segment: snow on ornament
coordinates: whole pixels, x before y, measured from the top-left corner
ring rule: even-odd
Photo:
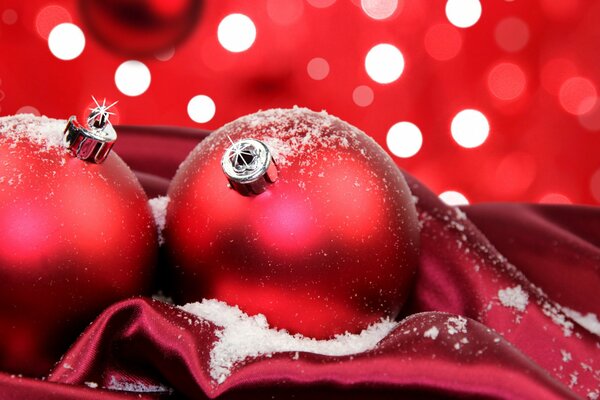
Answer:
[[[0,275],[0,370],[37,376],[44,375],[83,329],[107,306],[119,300],[148,292],[152,287],[157,248],[157,234],[144,191],[129,167],[113,152],[107,152],[103,128],[107,129],[112,139],[106,107],[92,111],[86,125],[80,125],[74,117],[67,121],[29,115],[19,115],[0,118]]]
[[[270,110],[243,117],[219,129],[201,143],[181,165],[168,191],[170,200],[164,233],[165,243],[171,267],[169,273],[174,282],[172,294],[177,304],[200,301],[204,298],[213,298],[237,306],[248,315],[263,314],[273,327],[319,339],[327,339],[346,332],[357,333],[383,318],[396,318],[410,290],[418,261],[419,232],[416,212],[410,191],[401,173],[387,154],[375,141],[356,128],[326,113],[295,108]]]

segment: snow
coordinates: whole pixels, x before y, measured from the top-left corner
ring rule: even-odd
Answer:
[[[562,356],[562,361],[564,362],[568,362],[572,360],[572,355],[570,352],[561,349],[560,351]]]
[[[210,353],[210,375],[219,384],[225,381],[236,364],[250,358],[261,356],[270,356],[275,353],[286,352],[306,352],[332,356],[341,356],[361,353],[372,349],[396,327],[398,323],[385,319],[370,326],[359,334],[352,334],[348,333],[337,335],[333,339],[325,340],[317,340],[297,334],[293,336],[286,331],[270,328],[265,316],[261,314],[249,316],[243,312],[236,306],[230,306],[223,302],[205,299],[201,302],[186,304],[180,308],[201,318],[210,321],[221,329],[216,332],[217,339]],[[294,354],[293,359],[298,357]]]
[[[527,308],[528,302],[529,297],[527,292],[522,289],[521,285],[517,285],[517,286],[504,289],[500,289],[498,292],[498,297],[503,306],[507,307],[511,307],[516,309],[522,312]]]
[[[466,327],[467,323],[467,319],[461,316],[457,316],[459,317],[450,317],[446,322],[446,329],[447,327],[448,334],[453,335],[459,333],[466,333],[467,331]]]
[[[132,392],[141,393],[150,393],[171,392],[172,390],[162,385],[158,385],[146,384],[139,382],[130,381],[123,378],[118,378],[115,376],[111,376],[109,384],[106,388],[111,390]]]
[[[554,323],[562,328],[564,336],[569,338],[573,333],[574,325],[572,321],[570,321],[564,312],[562,312],[563,307],[559,305],[544,301],[542,304],[542,313],[550,318],[552,321]]]
[[[0,140],[7,138],[16,142],[27,140],[41,146],[41,150],[48,151],[52,149],[57,149],[66,152],[63,137],[67,121],[49,118],[44,116],[38,117],[32,114],[17,114],[19,115],[0,117]]]
[[[89,382],[88,381],[84,382],[85,385],[91,388],[98,388],[98,383],[94,382]]]
[[[575,321],[585,329],[590,332],[599,336],[600,336],[600,322],[596,314],[592,313],[588,313],[585,315],[577,311],[571,309],[567,307],[562,307],[562,311],[569,317]]]
[[[230,142],[228,136],[235,139],[247,136],[248,132],[253,132],[255,138],[266,143],[276,163],[280,167],[290,166],[297,163],[302,167],[309,167],[314,166],[314,157],[320,157],[321,149],[337,149],[340,157],[344,157],[345,149],[351,149],[351,156],[355,158],[359,154],[368,159],[374,157],[387,157],[383,150],[378,154],[371,151],[364,151],[367,141],[378,147],[375,141],[358,129],[331,115],[324,111],[317,112],[304,108],[296,106],[290,109],[272,109],[258,112],[244,116],[224,126],[216,131],[201,143],[199,147],[207,147],[210,153],[220,148],[226,148]]]
[[[424,332],[423,336],[430,339],[434,340],[438,337],[439,331],[440,330],[436,327],[434,326]]]
[[[163,231],[165,227],[166,223],[167,207],[171,199],[167,196],[160,196],[149,200],[149,204],[157,227],[158,233],[158,239],[159,245],[163,245],[164,243]]]

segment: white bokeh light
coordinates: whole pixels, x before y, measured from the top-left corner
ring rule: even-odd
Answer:
[[[393,15],[398,7],[398,0],[361,0],[361,7],[366,14],[370,17],[377,20],[382,20],[388,18]]]
[[[472,109],[467,109],[459,112],[453,119],[451,125],[451,133],[454,140],[461,146],[467,148],[474,148],[483,144],[486,140],[489,134],[490,127],[487,119],[484,114],[479,111]]]
[[[464,205],[468,205],[469,203],[468,199],[461,193],[456,191],[449,190],[439,194],[439,198],[448,205],[455,206]]]
[[[480,19],[482,11],[482,7],[479,0],[448,0],[445,7],[446,16],[450,23],[455,26],[461,28],[467,28],[473,26]]]
[[[137,96],[143,94],[149,87],[151,80],[151,75],[147,66],[140,61],[130,60],[121,64],[117,69],[115,73],[115,83],[119,91],[128,96]]]
[[[383,43],[385,44],[379,44],[370,49],[365,58],[365,68],[367,73],[371,79],[378,83],[387,84],[396,81],[402,74],[404,67],[404,58],[399,49],[392,45]]]
[[[402,158],[408,158],[414,156],[421,148],[423,141],[421,132],[417,126],[410,122],[400,122],[393,125],[388,131],[386,138],[386,144],[390,151],[395,155]]]
[[[197,95],[191,99],[188,103],[187,107],[187,111],[189,116],[194,122],[201,123],[205,123],[211,120],[214,116],[216,111],[216,107],[214,101],[209,97],[205,95]]]
[[[219,43],[227,50],[231,52],[242,52],[248,50],[253,44],[256,38],[256,28],[253,22],[248,16],[241,14],[230,14],[223,19],[219,24],[217,34]]]
[[[81,29],[77,26],[71,23],[63,23],[54,27],[51,31],[48,38],[48,45],[51,52],[54,56],[62,60],[72,60],[78,57],[83,51],[85,47],[85,37]]]

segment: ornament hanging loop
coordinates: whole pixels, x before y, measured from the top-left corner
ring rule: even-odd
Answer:
[[[114,114],[107,110],[117,103],[116,102],[106,107],[105,99],[101,105],[92,97],[96,105],[96,108],[90,108],[91,111],[87,118],[85,126],[78,122],[76,116],[70,117],[64,132],[64,140],[65,144],[73,153],[76,157],[85,161],[96,163],[101,163],[105,161],[109,154],[117,138],[117,134],[109,120],[109,116]]]
[[[227,148],[221,160],[221,164],[223,171],[228,179],[230,187],[237,191],[243,195],[256,195],[265,191],[268,185],[274,183],[278,178],[278,173],[277,168],[270,151],[265,143],[255,139],[248,138],[234,142],[230,140],[232,144]]]

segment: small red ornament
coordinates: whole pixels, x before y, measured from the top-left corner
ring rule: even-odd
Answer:
[[[388,155],[370,138],[354,127],[334,117],[304,109],[296,108],[291,110],[270,110],[241,118],[216,131],[199,145],[182,164],[170,186],[165,238],[172,265],[173,295],[178,303],[215,298],[239,307],[249,314],[263,313],[272,326],[316,338],[328,338],[347,331],[356,333],[384,317],[396,318],[407,296],[417,268],[419,233],[416,212],[410,192],[402,175]]]
[[[150,56],[171,49],[189,36],[196,26],[199,19],[202,7],[202,0],[79,0],[81,15],[86,27],[96,39],[112,51],[129,56]]]
[[[45,375],[60,356],[97,314],[113,302],[151,290],[156,258],[157,236],[145,194],[135,176],[125,163],[114,153],[96,152],[105,141],[99,139],[78,137],[80,148],[69,151],[63,141],[64,121],[26,115],[0,118],[0,370],[31,375]],[[93,154],[107,156],[103,163],[88,162],[81,159],[89,156],[91,160],[102,161]],[[95,143],[82,154],[80,150],[86,143]],[[99,128],[93,135],[102,135]]]

